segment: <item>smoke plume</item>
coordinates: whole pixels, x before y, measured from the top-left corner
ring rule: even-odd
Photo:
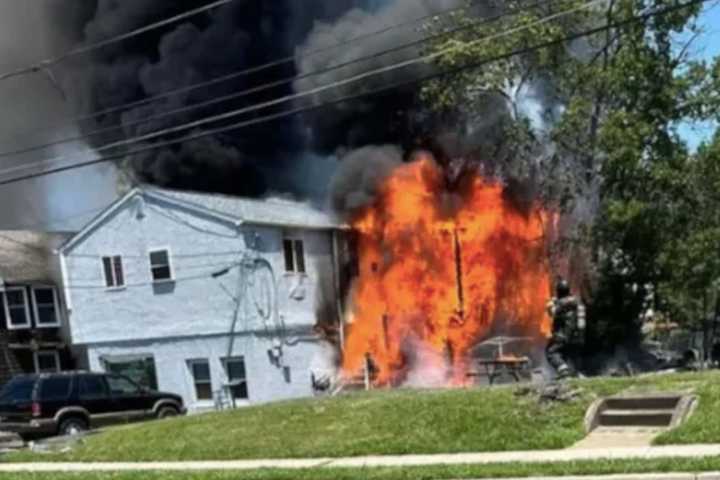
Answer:
[[[76,126],[63,120],[74,113],[66,101],[62,79],[65,72],[61,67],[52,70],[7,79],[0,84],[0,102],[4,111],[0,120],[0,151],[6,152],[79,134]],[[65,52],[79,40],[76,29],[83,16],[83,1],[67,2],[58,0],[27,2],[0,2],[0,72],[8,72]],[[0,223],[7,228],[40,228],[44,225],[52,229],[67,228],[67,224],[56,220],[69,212],[71,204],[84,204],[88,207],[104,203],[112,197],[113,175],[106,167],[90,171],[92,182],[88,182],[88,172],[72,173],[5,185],[0,188]],[[75,155],[88,150],[83,144],[75,143],[56,148],[3,158],[0,162],[2,169],[20,167],[60,155]],[[75,193],[72,199],[68,197],[69,185],[80,176],[84,176],[85,188]],[[6,178],[12,178],[33,171],[37,168],[8,172]],[[49,124],[59,124],[51,128],[40,128]]]

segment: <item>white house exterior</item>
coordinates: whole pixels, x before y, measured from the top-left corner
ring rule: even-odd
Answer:
[[[336,242],[338,225],[326,214],[299,203],[281,200],[255,200],[141,187],[126,194],[59,249],[72,343],[80,366],[95,371],[111,370],[125,373],[143,384],[182,395],[189,409],[197,411],[224,405],[241,405],[312,395],[311,372],[327,347],[314,332],[321,300],[332,303],[337,294]]]

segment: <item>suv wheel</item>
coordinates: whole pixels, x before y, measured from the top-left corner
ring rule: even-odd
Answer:
[[[62,436],[70,436],[79,434],[88,430],[88,426],[87,422],[83,419],[78,417],[71,417],[64,420],[60,423],[59,431],[58,433]]]
[[[159,409],[157,416],[158,419],[165,419],[177,416],[179,413],[177,409],[173,407],[167,406]]]

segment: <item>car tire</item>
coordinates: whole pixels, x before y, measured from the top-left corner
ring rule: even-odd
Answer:
[[[160,408],[157,413],[157,418],[161,420],[166,419],[180,415],[177,409],[173,407],[167,406]]]
[[[62,420],[58,430],[58,434],[62,436],[69,436],[81,434],[89,429],[88,422],[84,419],[80,417],[70,417]]]

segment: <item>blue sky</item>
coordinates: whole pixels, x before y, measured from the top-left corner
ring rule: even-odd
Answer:
[[[691,52],[698,58],[703,58],[708,61],[711,61],[720,54],[720,4],[717,2],[711,2],[706,8],[700,22],[704,32],[696,41],[695,45]],[[714,132],[716,126],[711,123],[703,123],[701,124],[685,124],[681,125],[679,130],[681,134],[687,141],[693,151],[702,141],[710,138]]]

